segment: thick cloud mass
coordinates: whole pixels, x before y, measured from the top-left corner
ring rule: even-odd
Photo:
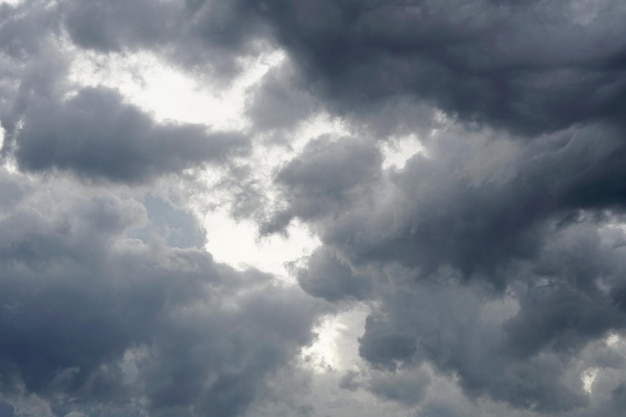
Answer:
[[[384,1],[321,0],[312,2],[301,0],[278,0],[265,2],[261,15],[275,27],[279,41],[292,52],[314,85],[319,85],[323,94],[350,106],[373,102],[399,94],[412,94],[463,118],[495,123],[525,133],[556,129],[578,122],[618,116],[624,111],[624,56],[626,45],[620,28],[626,11],[620,1],[589,2],[582,0],[565,1],[555,4],[541,1],[495,2],[490,0]]]
[[[533,417],[623,417],[626,401],[626,181],[626,30],[626,8],[620,0],[512,1],[478,0],[113,0],[28,0],[0,4],[0,120],[3,134],[0,185],[0,416],[298,416]],[[203,125],[156,121],[121,89],[76,85],[69,70],[77,56],[114,56],[121,61],[142,52],[207,86],[239,93],[242,131],[216,132]],[[241,270],[216,261],[203,248],[207,236],[241,252],[237,238],[252,223],[263,239],[307,228],[322,244],[302,259],[292,259],[286,280],[252,268]],[[196,219],[203,207],[228,212],[243,222],[229,235],[203,229]],[[262,62],[269,50],[285,55],[279,66]],[[250,61],[256,69],[237,79]],[[408,151],[399,144],[410,142],[420,151]]]
[[[202,126],[186,125],[158,125],[138,109],[122,102],[121,97],[114,92],[104,89],[85,89],[64,103],[37,103],[30,108],[23,121],[23,126],[16,137],[17,147],[16,158],[23,170],[40,171],[54,169],[69,170],[86,177],[101,177],[115,181],[133,182],[145,180],[160,174],[175,172],[207,162],[223,162],[228,155],[245,149],[249,143],[243,136],[235,134],[207,134]]]
[[[105,410],[142,403],[155,415],[239,415],[251,401],[265,378],[276,369],[286,364],[302,345],[311,340],[310,329],[316,308],[298,290],[276,287],[269,276],[257,271],[238,272],[214,262],[209,254],[197,249],[176,249],[158,240],[148,244],[124,236],[127,232],[146,223],[146,213],[143,206],[132,200],[122,200],[110,194],[93,194],[85,189],[74,191],[55,186],[50,193],[25,184],[28,190],[14,207],[2,210],[2,242],[0,246],[0,327],[3,337],[0,343],[0,384],[4,395],[35,394],[52,399],[60,395],[75,398],[80,404],[105,405]],[[11,177],[3,173],[3,180],[11,182]]]
[[[452,129],[438,134],[422,154],[415,155],[402,169],[383,169],[379,160],[355,156],[375,152],[375,144],[354,146],[350,138],[325,143],[324,165],[306,148],[275,177],[285,192],[287,207],[275,215],[279,219],[292,216],[308,221],[317,229],[327,248],[311,256],[306,272],[300,272],[300,286],[312,295],[329,300],[367,298],[377,301],[360,340],[360,355],[373,366],[393,373],[427,363],[446,373],[457,375],[460,386],[469,397],[486,396],[516,408],[550,413],[580,410],[590,405],[579,376],[575,372],[577,355],[592,342],[623,331],[626,321],[623,305],[624,272],[623,229],[610,224],[621,221],[623,200],[622,174],[623,130],[619,125],[597,124],[555,132],[525,144],[500,132],[480,131],[472,133]],[[404,403],[401,389],[385,395]],[[598,365],[592,362],[587,367],[602,366],[623,371],[622,364]],[[320,188],[331,201],[325,204],[316,193]],[[357,172],[366,172],[353,181],[341,180]],[[378,396],[383,388],[373,384],[370,390]],[[353,192],[356,183],[367,192]],[[613,379],[611,390],[616,389],[620,379]]]

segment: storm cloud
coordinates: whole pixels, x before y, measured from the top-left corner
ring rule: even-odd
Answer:
[[[156,124],[149,116],[134,106],[123,103],[119,93],[104,89],[83,89],[66,102],[42,103],[32,104],[22,120],[23,125],[15,138],[17,150],[15,155],[21,168],[31,171],[45,171],[55,169],[74,172],[80,177],[102,178],[120,182],[140,182],[155,176],[179,171],[209,162],[225,162],[230,155],[244,152],[249,145],[248,140],[239,133],[210,133],[201,125]]]
[[[626,65],[625,6],[618,0],[519,1],[463,0],[279,0],[73,1],[22,0],[0,3],[0,120],[2,128],[0,194],[0,415],[95,416],[378,416],[621,416],[626,402],[626,234],[625,230],[626,186]],[[214,94],[236,119],[227,130],[158,116],[116,74],[108,84],[75,72],[77,61],[124,62],[144,56],[200,87],[194,94]],[[263,271],[254,264],[260,252],[285,261],[283,270]],[[129,78],[141,89],[150,70],[133,66]],[[184,105],[182,87],[163,84],[174,101]],[[304,235],[315,241],[309,250],[295,251]]]
[[[105,415],[113,415],[116,408],[140,411],[138,402],[155,415],[187,415],[202,414],[239,415],[251,401],[265,378],[281,366],[285,366],[299,347],[312,339],[310,328],[316,316],[316,306],[295,289],[281,288],[272,283],[271,276],[254,270],[238,272],[227,266],[214,262],[209,254],[198,248],[179,249],[157,239],[147,243],[129,236],[133,229],[145,226],[147,219],[145,207],[132,199],[121,199],[109,193],[54,186],[51,193],[47,189],[25,185],[28,190],[17,205],[2,211],[3,240],[0,249],[2,307],[0,355],[1,383],[4,396],[36,394],[65,407],[64,398],[73,397],[80,404],[103,408]],[[12,177],[3,172],[3,178],[10,182]]]

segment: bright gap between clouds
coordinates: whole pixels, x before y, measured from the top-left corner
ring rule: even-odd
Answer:
[[[393,167],[398,169],[402,169],[410,158],[419,153],[425,154],[425,148],[417,136],[413,134],[400,137],[391,137],[382,145],[381,149],[383,156],[383,169],[387,169]]]
[[[320,244],[318,239],[302,225],[293,222],[288,228],[286,236],[276,234],[259,238],[257,225],[249,220],[234,220],[227,210],[215,210],[206,215],[204,223],[208,236],[205,247],[212,254],[216,261],[229,264],[237,269],[245,269],[252,267],[274,274],[283,281],[291,282],[286,264],[308,255]]]
[[[75,56],[69,71],[69,81],[79,88],[90,86],[102,86],[116,89],[131,103],[152,114],[158,122],[169,120],[188,123],[197,123],[210,126],[215,130],[240,129],[248,127],[243,115],[247,89],[259,81],[268,70],[282,62],[286,53],[278,49],[255,57],[243,59],[244,72],[227,85],[218,87],[216,82],[203,82],[170,65],[152,53],[146,52],[107,54],[99,54],[91,51],[77,50],[69,46]]]
[[[268,70],[280,64],[285,58],[285,53],[279,49],[244,60],[244,72],[226,86],[218,86],[211,80],[199,80],[162,61],[157,55],[144,52],[105,55],[77,49],[68,44],[74,58],[69,71],[69,80],[75,89],[74,94],[79,88],[101,86],[118,90],[128,102],[153,115],[157,121],[172,121],[203,124],[215,130],[242,130],[249,127],[244,113],[247,90],[257,85]],[[321,243],[306,227],[297,223],[290,225],[286,235],[276,235],[259,238],[257,225],[252,220],[235,220],[226,209],[205,210],[197,206],[193,209],[203,221],[208,237],[206,248],[218,262],[224,262],[238,269],[252,267],[278,275],[282,279],[288,278],[285,262],[294,261],[309,254]],[[327,116],[322,115],[305,124],[295,134],[294,145],[291,152],[284,150],[267,155],[267,149],[255,149],[247,162],[253,165],[268,195],[275,194],[270,188],[272,171],[292,156],[297,149],[301,149],[310,137],[330,131],[338,131],[338,124]],[[214,200],[213,196],[207,195],[205,200]],[[207,193],[215,192],[209,185]],[[208,176],[214,174],[207,171]]]
[[[247,69],[227,87],[212,90],[210,82],[204,83],[163,62],[157,56],[147,53],[101,55],[91,52],[74,50],[75,59],[70,70],[69,80],[76,88],[102,86],[118,90],[127,101],[152,114],[157,121],[173,121],[204,124],[216,130],[241,130],[249,127],[244,115],[246,91],[257,84],[268,70],[281,63],[285,56],[280,50],[247,60]],[[205,171],[199,178],[206,183],[207,194],[188,204],[202,221],[207,233],[206,248],[216,260],[238,269],[253,267],[274,274],[280,281],[297,286],[286,265],[309,254],[322,243],[306,226],[296,221],[288,226],[286,233],[259,237],[258,225],[251,220],[233,218],[226,204],[213,204],[211,211],[197,201],[225,202],[232,198],[211,186],[212,179],[229,173]],[[351,310],[325,318],[316,330],[318,337],[314,343],[303,350],[301,360],[315,372],[352,369],[359,366],[358,339],[369,311],[365,306],[356,306]],[[340,118],[322,112],[298,125],[293,132],[290,147],[274,147],[256,146],[247,162],[254,167],[256,179],[262,186],[272,204],[276,203],[279,196],[272,184],[275,169],[288,161],[305,147],[311,139],[327,134],[337,137],[346,136],[350,133]],[[395,138],[384,150],[385,167],[394,166],[401,168],[408,158],[421,150],[418,138],[412,137]]]

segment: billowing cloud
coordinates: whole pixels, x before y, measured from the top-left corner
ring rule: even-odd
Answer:
[[[0,415],[119,416],[404,416],[620,417],[626,401],[625,161],[626,40],[622,28],[626,10],[618,0],[494,2],[490,0],[388,1],[316,0],[63,1],[26,0],[0,3],[0,120],[3,134],[0,191]],[[120,82],[116,88],[76,81],[68,69],[77,56],[113,56],[120,62],[143,53],[216,91],[238,90],[241,131],[217,132],[208,126],[158,118]],[[205,249],[207,235],[213,247],[238,247],[226,231],[202,227],[205,210],[218,210],[232,222],[243,221],[259,247],[270,234],[313,233],[321,244],[303,257],[288,260],[286,277],[217,262]],[[241,71],[269,50],[282,58],[265,73]]]
[[[265,2],[261,14],[275,27],[279,42],[289,50],[321,94],[343,103],[342,108],[372,104],[391,96],[409,94],[463,118],[509,127],[519,132],[528,133],[557,129],[578,122],[617,116],[624,107],[623,54],[626,46],[618,28],[624,12],[619,1],[590,2],[582,0],[565,1],[557,6],[539,1],[493,3],[489,0],[463,1],[326,1],[278,0]]]
[[[300,275],[301,286],[313,295],[331,300],[365,297],[375,302],[374,313],[368,318],[359,348],[361,356],[374,367],[394,372],[426,363],[443,372],[457,375],[460,386],[469,397],[486,396],[516,408],[547,412],[573,411],[589,405],[579,374],[571,374],[576,355],[590,343],[606,338],[612,332],[622,332],[626,323],[622,303],[624,283],[623,231],[619,226],[623,193],[618,182],[622,142],[620,126],[592,125],[567,129],[525,144],[498,131],[473,133],[451,130],[439,133],[423,151],[408,161],[404,168],[383,170],[379,162],[368,163],[355,152],[340,152],[352,142],[344,139],[330,144],[326,164],[318,164],[307,148],[279,173],[276,181],[283,186],[288,208],[276,215],[288,212],[315,225],[327,248],[312,255],[307,270]],[[333,176],[330,166],[342,168],[342,174],[356,176],[344,185],[340,175]],[[327,203],[313,192],[324,187],[339,187],[340,192],[324,192]],[[350,192],[356,183],[368,192]],[[398,389],[398,401],[405,401]],[[369,167],[359,171],[358,164]],[[307,199],[294,198],[302,193]],[[310,170],[292,168],[310,166]]]
[[[157,124],[147,115],[134,106],[123,103],[122,97],[113,90],[86,88],[65,102],[48,103],[42,100],[31,105],[22,120],[23,124],[15,138],[17,148],[16,157],[21,168],[31,171],[43,171],[55,169],[74,172],[80,177],[108,179],[114,181],[135,182],[201,165],[208,162],[224,162],[228,156],[245,151],[249,144],[247,139],[240,134],[230,133],[209,133],[204,126],[195,125]]]
[[[115,409],[148,410],[154,415],[239,415],[253,399],[266,377],[287,363],[312,338],[311,327],[316,315],[316,306],[296,288],[282,288],[274,283],[269,275],[253,270],[238,272],[227,266],[215,263],[209,254],[198,248],[178,249],[158,240],[145,242],[128,236],[133,229],[145,227],[147,219],[145,206],[131,199],[123,199],[107,192],[92,192],[68,183],[66,187],[55,185],[48,189],[31,184],[13,206],[2,210],[3,241],[0,246],[1,328],[4,336],[0,345],[1,386],[5,397],[35,394],[61,407],[97,407],[110,416]],[[3,172],[3,179],[19,187],[20,181]]]

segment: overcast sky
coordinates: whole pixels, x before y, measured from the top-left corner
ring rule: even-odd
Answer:
[[[0,0],[0,417],[624,417],[626,399],[626,2],[611,0]]]

